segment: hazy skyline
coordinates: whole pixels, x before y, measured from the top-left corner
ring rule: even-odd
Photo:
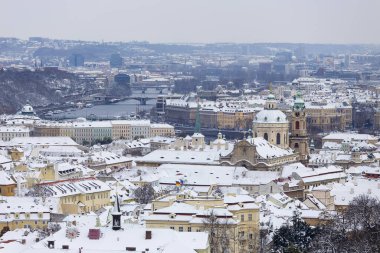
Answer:
[[[0,12],[0,37],[10,37],[27,38],[33,36],[37,36],[61,39],[68,39],[116,41],[146,40],[152,42],[194,43],[231,42],[251,43],[258,42],[331,43],[369,43],[380,44],[380,34],[377,26],[380,22],[380,17],[377,13],[380,9],[380,0],[374,0],[194,0],[52,0],[2,0]]]

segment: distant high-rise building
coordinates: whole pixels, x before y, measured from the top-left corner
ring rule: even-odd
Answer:
[[[113,68],[118,68],[122,67],[123,63],[123,59],[120,54],[112,54],[110,58],[110,67]]]
[[[299,47],[294,50],[294,53],[297,59],[304,59],[306,55],[305,51],[305,47],[302,45],[299,46]]]
[[[259,72],[268,73],[270,73],[272,70],[272,62],[270,61],[266,61],[268,62],[260,62],[259,65]]]
[[[345,66],[346,68],[350,67],[350,56],[351,55],[347,54],[345,56]]]
[[[334,56],[323,56],[322,61],[323,66],[326,68],[331,69],[335,69],[335,67]]]
[[[130,83],[130,76],[126,74],[120,73],[122,74],[119,74],[115,75],[114,80],[117,84],[122,85],[129,85]]]
[[[275,57],[275,62],[278,63],[287,63],[292,61],[292,52],[284,51],[282,52],[278,52]]]
[[[85,66],[84,65],[84,56],[80,54],[72,54],[69,59],[69,62],[70,66],[77,67]]]

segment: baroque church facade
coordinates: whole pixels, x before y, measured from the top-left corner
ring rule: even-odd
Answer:
[[[262,137],[270,143],[279,147],[285,149],[289,147],[289,122],[286,116],[282,111],[277,109],[277,103],[275,99],[274,95],[270,94],[266,100],[265,109],[261,111],[254,117],[253,124],[253,131],[254,137]]]
[[[307,165],[309,154],[308,136],[306,125],[306,115],[304,102],[299,92],[295,99],[292,111],[292,115],[290,123],[283,111],[277,109],[277,104],[274,96],[270,94],[267,99],[265,109],[259,112],[255,117],[253,121],[253,134],[254,138],[250,138],[242,140],[235,144],[233,151],[228,155],[220,157],[221,164],[227,165],[242,166],[252,170],[280,170],[283,165],[299,161]]]

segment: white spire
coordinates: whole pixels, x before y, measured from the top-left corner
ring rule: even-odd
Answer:
[[[113,209],[112,214],[121,214],[120,207],[119,199],[118,194],[119,193],[116,193],[115,198],[114,206]]]

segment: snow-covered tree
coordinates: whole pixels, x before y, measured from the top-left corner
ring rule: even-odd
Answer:
[[[274,232],[273,239],[272,252],[291,253],[300,253],[309,252],[311,248],[311,243],[318,233],[319,229],[317,228],[313,228],[300,218],[299,212],[295,212],[289,225],[284,225],[282,226]]]
[[[151,185],[149,184],[144,184],[144,185],[139,187],[134,191],[134,195],[135,197],[137,202],[141,204],[147,204],[151,202],[154,199],[155,195],[155,191]]]

